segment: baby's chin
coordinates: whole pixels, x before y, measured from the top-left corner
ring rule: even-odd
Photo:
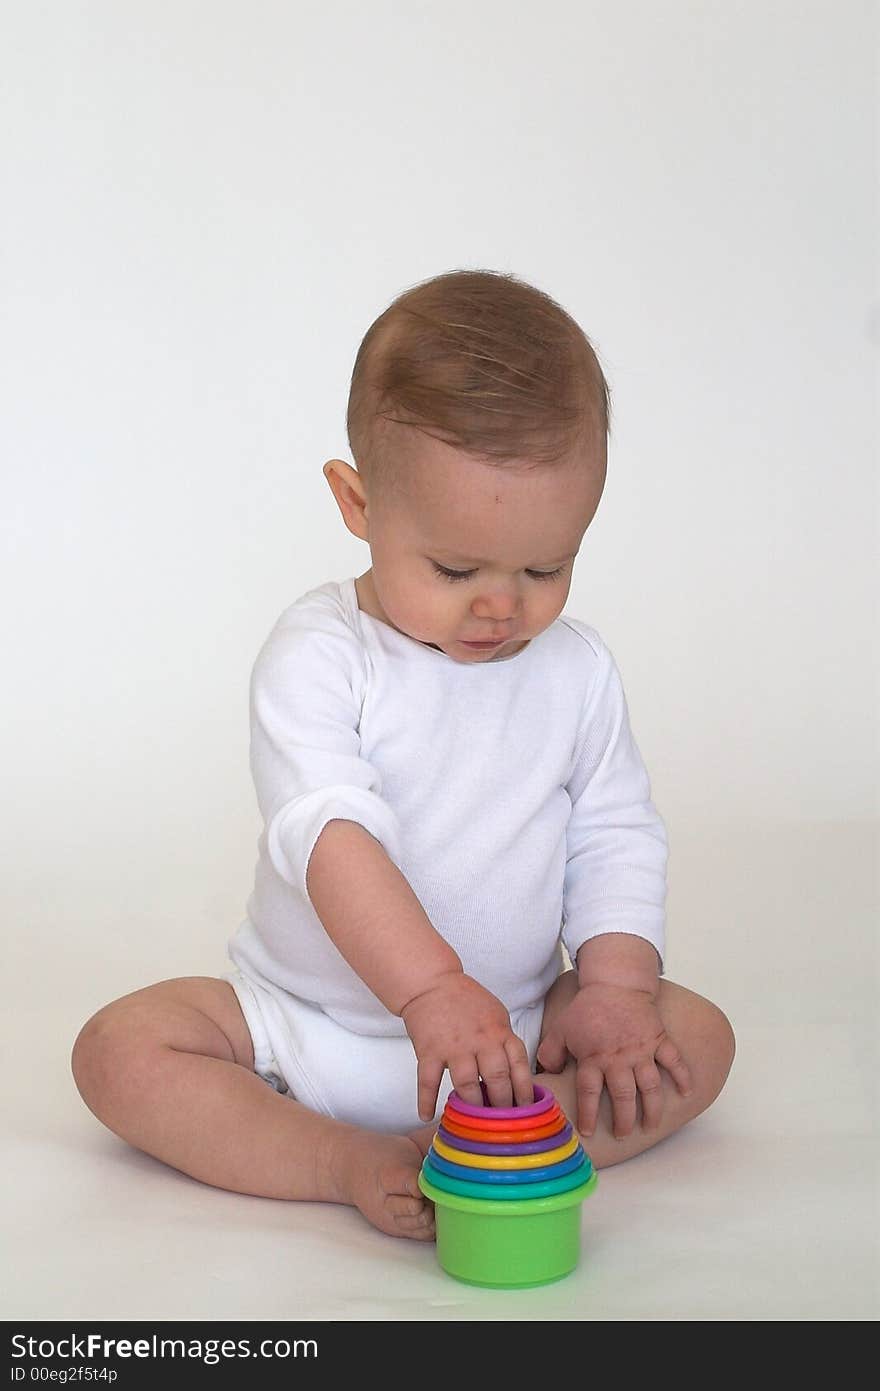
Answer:
[[[444,653],[452,659],[465,664],[474,660],[482,660],[489,656],[494,656],[499,649],[486,650],[470,649],[464,644],[454,642],[441,644],[421,639],[414,639],[422,645]]]
[[[446,653],[451,659],[463,664],[483,663],[514,655],[526,646],[527,642],[521,639],[510,639],[493,646],[482,647],[472,646],[460,641],[454,641],[440,645],[433,643],[425,644]]]

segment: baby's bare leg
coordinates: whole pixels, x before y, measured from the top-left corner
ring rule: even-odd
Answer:
[[[636,1124],[629,1135],[618,1140],[613,1134],[610,1102],[607,1091],[603,1089],[595,1132],[582,1142],[596,1168],[607,1167],[637,1155],[662,1140],[707,1109],[721,1091],[733,1061],[735,1045],[733,1032],[725,1014],[708,1000],[665,979],[659,982],[658,1007],[663,1022],[690,1067],[694,1088],[692,1095],[684,1099],[662,1067],[663,1109],[660,1126],[649,1133],[641,1129],[642,1109],[638,1100]],[[553,1091],[575,1128],[577,1124],[577,1103],[574,1061],[570,1061],[561,1073],[541,1073],[538,1080]],[[542,1038],[555,1017],[566,1007],[578,989],[575,971],[567,971],[557,979],[547,996],[542,1024]]]
[[[274,1198],[335,1202],[356,1206],[373,1225],[391,1235],[428,1239],[434,1238],[433,1208],[417,1188],[417,1175],[428,1141],[419,1130],[412,1137],[383,1135],[328,1118],[277,1092],[254,1073],[250,1035],[231,985],[218,979],[194,977],[166,981],[132,993],[104,1008],[85,1025],[74,1044],[72,1065],[75,1081],[86,1104],[107,1127],[136,1147],[203,1182],[232,1191]]]

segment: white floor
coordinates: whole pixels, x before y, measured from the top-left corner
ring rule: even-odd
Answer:
[[[597,1192],[583,1207],[582,1263],[566,1280],[539,1289],[504,1293],[462,1286],[439,1270],[434,1248],[386,1238],[347,1208],[240,1197],[202,1186],[127,1148],[90,1117],[72,1086],[67,1057],[78,1026],[101,1002],[165,975],[223,970],[222,955],[197,967],[182,946],[169,971],[167,918],[135,962],[125,951],[125,922],[100,923],[109,906],[93,884],[71,900],[49,891],[6,904],[7,920],[21,924],[10,950],[5,1032],[6,1138],[3,1229],[7,1256],[2,1303],[4,1319],[633,1320],[875,1320],[880,1312],[877,1096],[878,905],[876,827],[807,825],[675,829],[671,867],[669,976],[719,1002],[735,1024],[739,1052],[727,1087],[713,1109],[683,1132],[630,1163],[602,1172]],[[164,901],[179,911],[186,889],[168,884]],[[116,949],[98,953],[94,943],[113,940]]]

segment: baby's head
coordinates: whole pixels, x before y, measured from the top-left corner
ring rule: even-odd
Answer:
[[[369,328],[356,355],[349,396],[347,430],[356,469],[337,459],[323,468],[349,531],[370,544],[372,568],[357,581],[360,607],[415,639],[435,646],[459,662],[487,661],[512,655],[555,620],[567,602],[575,555],[600,502],[605,476],[609,410],[608,387],[594,351],[578,324],[551,297],[511,275],[461,269],[423,282],[400,295]],[[466,645],[484,640],[497,643],[492,648]]]

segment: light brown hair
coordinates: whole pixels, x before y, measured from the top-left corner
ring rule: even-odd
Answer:
[[[412,426],[488,462],[527,461],[527,467],[551,464],[595,431],[604,447],[610,423],[610,392],[592,344],[574,319],[549,295],[509,273],[459,269],[422,281],[400,294],[370,326],[359,347],[352,374],[346,420],[349,442],[358,471],[369,485],[389,473],[387,424],[399,423]]]

